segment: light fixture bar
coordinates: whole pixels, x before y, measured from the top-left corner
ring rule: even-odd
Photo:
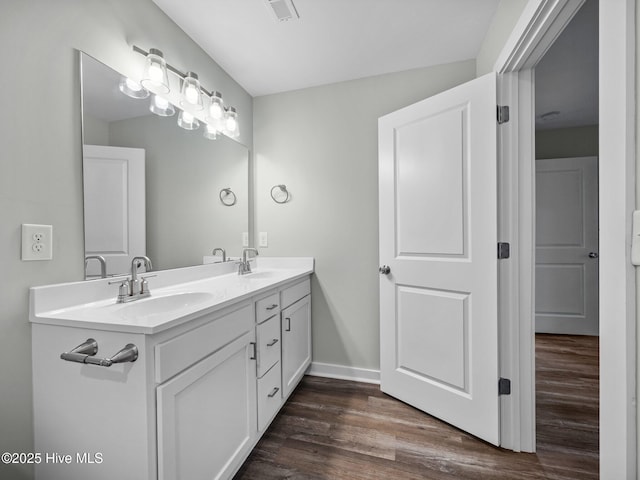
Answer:
[[[166,66],[167,70],[171,72],[177,76],[184,81],[187,76],[187,73],[181,71],[171,65],[167,61]],[[138,53],[146,57],[150,53],[146,51],[135,45],[133,45],[133,50]],[[201,84],[200,89],[203,93],[209,97],[213,96],[213,91],[211,92],[207,91]]]

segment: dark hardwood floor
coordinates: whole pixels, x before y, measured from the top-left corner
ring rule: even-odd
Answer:
[[[305,377],[236,476],[234,480],[307,479],[383,479],[387,480],[402,479],[598,479],[598,337],[538,335],[536,341],[537,430],[538,448],[536,454],[516,453],[496,448],[384,394],[374,385],[315,377]]]

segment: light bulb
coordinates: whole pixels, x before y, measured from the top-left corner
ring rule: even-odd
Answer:
[[[237,113],[235,107],[228,107],[226,113],[224,124],[225,125],[226,135],[234,139],[239,137],[239,128],[237,118]]]
[[[203,104],[202,95],[200,89],[200,85],[197,74],[191,72],[187,72],[183,80],[181,91],[181,96],[180,105],[188,108],[192,110],[201,110],[204,108]]]
[[[215,120],[219,120],[223,118],[224,114],[224,108],[221,94],[218,92],[213,92],[211,98],[211,102],[209,108],[209,116]]]
[[[226,121],[226,127],[229,132],[235,132],[235,131],[237,127],[237,122],[235,118],[231,117],[228,117]]]
[[[168,100],[165,99],[161,97],[156,96],[155,98],[155,102],[158,107],[161,108],[166,108],[168,105],[169,104]]]
[[[210,116],[215,119],[219,119],[222,117],[223,113],[223,108],[220,104],[216,102],[217,103],[212,103],[209,110]]]
[[[135,82],[128,78],[126,78],[125,82],[128,88],[133,91],[137,91],[135,92],[142,90],[142,87],[136,82]]]
[[[149,96],[149,92],[136,82],[128,78],[123,76],[120,80],[119,85],[119,90],[124,94],[132,98],[137,99],[141,99],[145,98]]]
[[[204,137],[209,139],[214,140],[216,139],[219,132],[215,125],[210,124],[206,124],[206,127],[204,133]]]
[[[175,114],[175,110],[172,104],[170,104],[168,100],[157,95],[153,95],[150,104],[150,111],[155,114],[161,116],[171,116]]]
[[[191,114],[185,111],[181,111],[179,115],[177,123],[182,128],[186,130],[194,130],[198,129],[200,124],[198,120]]]
[[[169,92],[169,84],[166,65],[162,52],[159,50],[152,48],[149,51],[145,60],[145,68],[142,80],[141,81],[142,86],[156,93],[161,93],[165,94]]]
[[[162,82],[163,78],[163,71],[161,67],[157,64],[154,63],[149,66],[148,75],[149,73],[149,79],[153,82],[159,83]]]
[[[192,84],[185,89],[185,98],[189,104],[196,104],[198,100],[198,91]]]

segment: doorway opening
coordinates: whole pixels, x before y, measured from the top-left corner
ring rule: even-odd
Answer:
[[[596,472],[598,468],[599,418],[599,355],[598,206],[598,0],[587,0],[535,67],[535,207],[536,213],[535,312],[536,386],[536,437],[547,444],[557,442],[558,448],[573,450]]]

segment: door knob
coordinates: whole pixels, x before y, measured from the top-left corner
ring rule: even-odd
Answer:
[[[386,265],[382,265],[384,266],[379,267],[379,273],[381,274],[388,275],[390,272],[390,267]]]
[[[588,255],[589,258],[594,258],[594,259],[599,257],[599,254],[596,252],[590,252]]]

